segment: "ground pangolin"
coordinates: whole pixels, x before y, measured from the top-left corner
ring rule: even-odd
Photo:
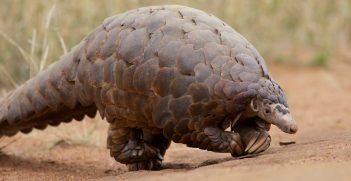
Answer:
[[[82,120],[84,116],[94,117],[97,111],[108,121],[109,127],[107,140],[111,155],[119,162],[127,164],[130,170],[149,169],[160,169],[164,154],[172,141],[192,147],[218,152],[228,152],[235,156],[262,152],[269,147],[271,139],[268,133],[271,123],[277,126],[286,133],[294,133],[298,130],[289,111],[285,96],[281,88],[270,76],[263,59],[254,47],[242,36],[225,23],[214,16],[192,8],[181,6],[153,6],[136,9],[108,18],[94,31],[68,53],[62,56],[60,60],[6,96],[0,103],[0,135],[13,136],[19,131],[29,133],[33,128],[44,129],[49,125],[55,126],[63,122],[69,122],[73,119]],[[230,126],[232,131],[226,131]]]

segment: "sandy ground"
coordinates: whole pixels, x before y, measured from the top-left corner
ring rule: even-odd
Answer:
[[[299,132],[295,135],[288,135],[281,132],[274,126],[271,131],[272,141],[271,147],[265,152],[255,157],[242,159],[231,158],[229,154],[222,154],[188,148],[182,145],[173,143],[166,155],[164,169],[160,171],[149,171],[127,172],[125,166],[114,161],[109,155],[108,150],[104,148],[106,132],[106,123],[100,120],[88,120],[84,123],[73,123],[54,129],[50,128],[42,132],[36,131],[29,135],[18,135],[11,139],[5,138],[0,141],[0,147],[15,140],[15,142],[3,148],[0,158],[0,180],[129,180],[217,180],[305,180],[351,180],[351,80],[351,64],[345,61],[335,66],[330,66],[326,68],[317,68],[302,66],[270,65],[270,69],[273,76],[281,85],[285,89],[292,112],[299,125]],[[278,143],[294,141],[297,143],[283,146]],[[72,142],[84,144],[70,144],[61,140],[68,140],[69,138]]]

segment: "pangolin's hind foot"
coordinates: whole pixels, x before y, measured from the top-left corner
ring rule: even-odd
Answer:
[[[163,158],[159,152],[156,156],[151,159],[137,161],[132,163],[126,164],[128,168],[129,171],[146,170],[160,170],[162,165]]]
[[[126,164],[130,171],[143,170],[157,170],[161,169],[163,158],[165,151],[168,147],[164,145],[157,145],[153,144],[154,141],[149,138],[156,138],[148,136],[144,138],[143,130],[134,128],[123,128],[113,129],[113,126],[110,126],[110,130],[108,138],[108,146],[110,150],[111,154],[118,162]],[[161,142],[162,138],[158,138]],[[170,144],[167,142],[168,146]]]
[[[163,160],[163,158],[161,154],[159,149],[147,144],[142,141],[129,140],[128,144],[124,145],[124,147],[121,151],[121,152],[113,156],[118,162],[124,163],[128,166],[129,170],[157,170],[161,168],[161,164]]]

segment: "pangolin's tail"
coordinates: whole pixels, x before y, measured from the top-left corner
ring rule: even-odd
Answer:
[[[93,103],[91,96],[87,96],[87,93],[83,90],[90,90],[83,87],[87,85],[77,75],[80,69],[85,69],[86,60],[81,60],[82,54],[84,47],[84,42],[82,42],[69,53],[61,57],[59,61],[52,65],[47,69],[28,81],[23,85],[10,93],[0,101],[0,135],[13,136],[19,131],[26,133],[29,133],[33,128],[44,129],[49,125],[55,126],[60,124],[62,122],[69,122],[73,119],[82,120],[86,114],[90,117],[94,117],[97,111],[96,107]]]

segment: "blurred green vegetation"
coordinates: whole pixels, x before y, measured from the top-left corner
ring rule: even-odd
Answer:
[[[330,53],[327,51],[321,51],[323,52],[318,52],[314,57],[311,63],[311,65],[318,66],[323,66],[323,67],[327,66],[328,61],[330,58]]]
[[[1,0],[0,5],[0,88],[11,88],[23,82],[53,61],[76,44],[107,17],[131,9],[143,6],[165,4],[177,4],[186,5],[206,11],[215,15],[226,22],[243,35],[257,48],[267,61],[290,62],[296,64],[326,66],[335,54],[350,51],[351,45],[351,0],[339,0],[335,1],[325,0],[263,0],[259,1],[253,0],[131,0],[78,0],[74,1],[68,0]]]

